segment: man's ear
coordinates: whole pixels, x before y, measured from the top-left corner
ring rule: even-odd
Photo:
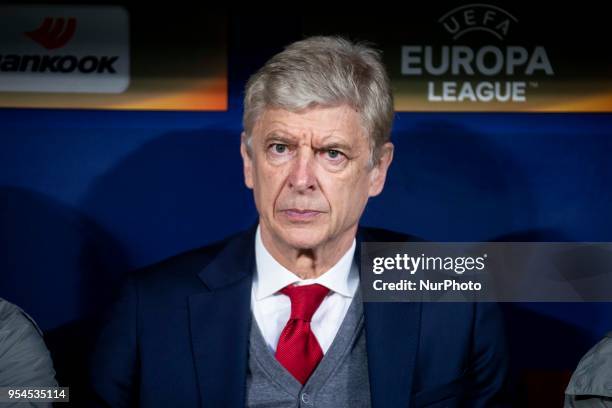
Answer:
[[[251,152],[247,144],[247,140],[248,138],[245,132],[242,132],[241,137],[241,141],[240,150],[243,162],[243,169],[245,185],[250,189],[254,188],[253,187],[253,165],[252,161]]]
[[[371,171],[370,180],[369,197],[373,197],[378,195],[382,192],[386,178],[387,172],[393,158],[394,146],[391,142],[386,142],[380,149],[380,158],[378,162]]]

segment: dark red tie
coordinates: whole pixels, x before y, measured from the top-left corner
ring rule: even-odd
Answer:
[[[305,384],[311,374],[315,369],[323,356],[322,350],[311,328],[311,318],[329,291],[329,289],[319,284],[297,286],[288,286],[279,291],[289,297],[291,301],[291,314],[289,320],[281,333],[276,350],[276,358],[300,383]]]

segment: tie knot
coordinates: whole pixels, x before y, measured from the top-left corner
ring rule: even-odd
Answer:
[[[313,315],[329,291],[329,289],[319,284],[309,284],[311,285],[293,286],[287,286],[279,291],[289,297],[291,302],[291,314],[290,319],[297,319],[309,322],[311,321]]]

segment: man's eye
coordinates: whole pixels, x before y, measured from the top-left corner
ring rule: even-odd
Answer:
[[[287,150],[287,145],[277,143],[272,146],[274,150],[275,153],[277,153],[281,154],[286,152]]]
[[[342,154],[340,151],[331,149],[326,151],[329,158],[334,159],[335,159],[339,158]]]

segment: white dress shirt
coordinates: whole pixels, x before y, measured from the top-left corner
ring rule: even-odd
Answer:
[[[353,259],[356,245],[355,238],[350,248],[335,265],[316,279],[302,279],[278,263],[264,246],[260,234],[259,225],[256,232],[255,247],[256,269],[253,279],[251,299],[251,307],[256,321],[268,346],[275,352],[279,337],[289,319],[291,310],[291,303],[289,297],[278,292],[284,287],[291,284],[303,285],[317,283],[327,287],[330,291],[314,314],[310,325],[324,353],[329,349],[344,318],[359,284],[359,275],[357,267]]]

